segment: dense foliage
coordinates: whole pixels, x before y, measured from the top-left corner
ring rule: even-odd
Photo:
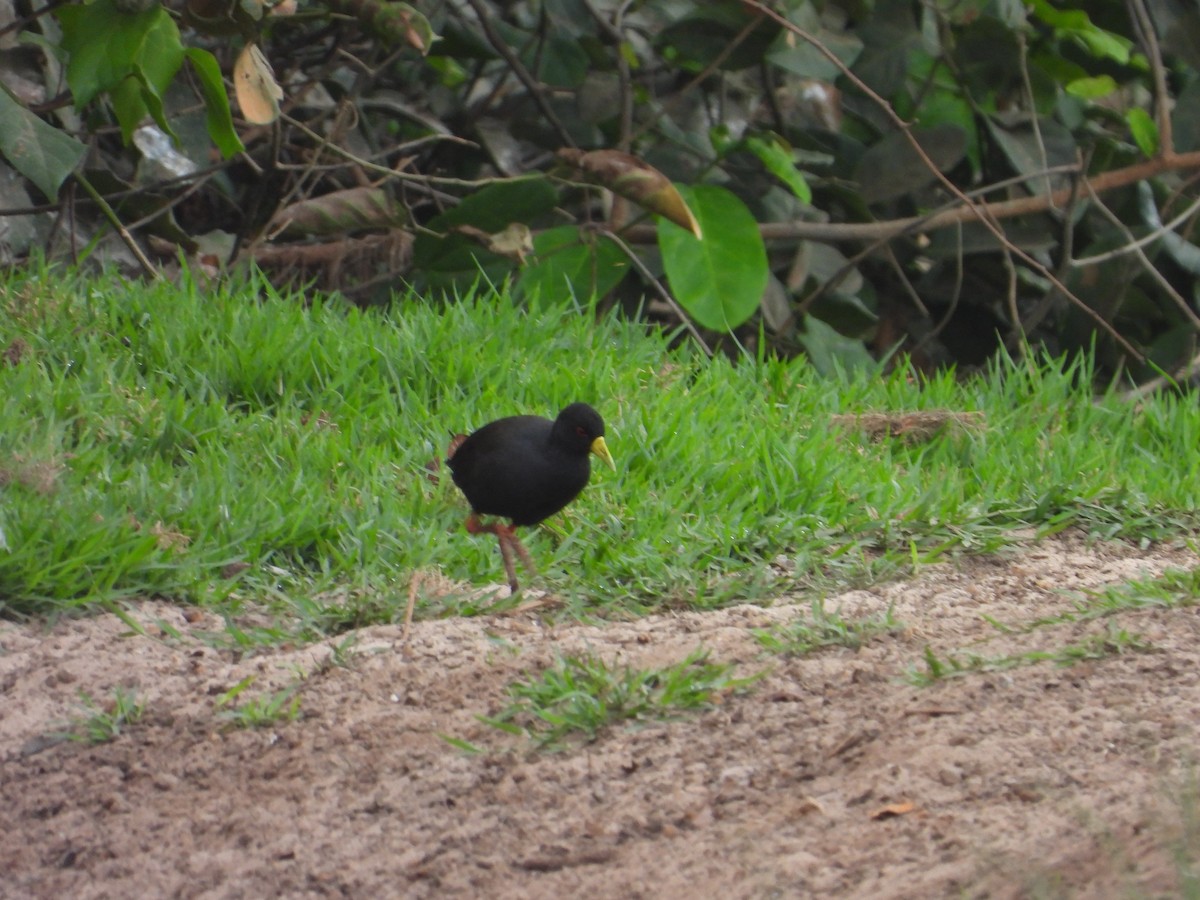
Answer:
[[[180,249],[205,261],[253,260],[279,276],[307,276],[366,301],[404,281],[425,290],[511,277],[524,296],[598,293],[653,316],[686,321],[701,342],[732,331],[745,344],[765,337],[785,351],[803,348],[821,365],[859,362],[903,348],[922,364],[984,361],[1002,343],[1018,353],[1028,339],[1061,350],[1098,343],[1105,366],[1177,370],[1195,355],[1200,255],[1193,235],[1200,150],[1200,11],[1177,0],[1133,0],[1062,4],[993,0],[858,3],[563,0],[295,4],[188,0],[179,8],[123,0],[31,10],[0,38],[22,37],[0,66],[0,153],[50,199],[58,225],[45,216],[9,245],[16,256],[38,245],[76,248],[91,236],[90,216],[60,217],[73,200],[99,205],[135,246],[169,258]]]

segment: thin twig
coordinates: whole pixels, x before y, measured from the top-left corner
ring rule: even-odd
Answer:
[[[212,175],[197,180],[186,188],[182,193],[174,196],[164,205],[155,209],[141,218],[129,223],[126,227],[131,233],[151,222],[178,206],[206,185]]]
[[[37,9],[32,11],[28,15],[16,18],[0,27],[0,38],[12,32],[22,30],[31,22],[67,3],[71,0],[54,0]],[[13,12],[13,8],[9,8],[9,13]]]
[[[281,119],[299,130],[334,155],[338,156],[367,170],[392,179],[424,185],[434,185],[467,189],[475,189],[498,183],[510,184],[525,178],[542,178],[541,173],[534,172],[529,175],[513,177],[505,176],[470,180],[417,174],[409,174],[372,162],[367,159],[356,155],[335,144],[328,143],[326,138],[309,128],[302,122],[289,115],[283,114]]]
[[[918,234],[925,230],[922,225],[932,218],[959,207],[961,203],[956,199],[920,217],[914,218],[910,227],[899,232],[879,238],[848,259],[830,278],[815,287],[811,293],[798,302],[797,310],[803,312],[824,293],[839,284],[850,272],[854,271],[862,260],[874,254],[896,238],[911,234]],[[1043,172],[1033,172],[1008,178],[967,193],[973,199],[994,191],[1041,177]],[[1045,169],[1045,175],[1078,173],[1078,164],[1072,164]],[[952,223],[960,228],[963,223]]]
[[[1200,355],[1196,355],[1179,367],[1173,373],[1161,375],[1145,383],[1132,388],[1125,392],[1124,397],[1132,399],[1140,399],[1168,385],[1174,386],[1191,378],[1200,368]]]
[[[965,279],[965,274],[962,230],[960,226],[957,234],[958,244],[958,252],[955,256],[956,263],[955,284],[948,309],[942,318],[931,331],[922,337],[913,348],[914,352],[936,339],[949,324],[956,312],[961,299],[962,289]]]
[[[764,240],[791,241],[805,239],[833,242],[893,239],[906,233],[927,233],[978,219],[982,210],[990,219],[1000,220],[1046,212],[1068,204],[1075,185],[1057,190],[1048,197],[1043,194],[983,204],[970,204],[959,200],[937,213],[876,222],[854,223],[789,222],[761,224],[759,231]],[[1100,194],[1170,172],[1200,169],[1200,150],[1145,161],[1117,170],[1111,170],[1088,179],[1089,188]],[[625,239],[633,244],[655,243],[657,234],[654,225],[632,227],[622,232]]]
[[[618,81],[618,93],[620,104],[620,113],[616,148],[628,153],[632,146],[634,101],[630,68],[626,54],[621,51],[621,45],[625,42],[624,27],[624,11],[629,6],[628,2],[620,4],[613,12],[611,21],[596,8],[591,0],[583,0],[584,6],[602,31],[606,33],[613,45]]]
[[[1026,343],[1017,301],[1018,274],[1010,252],[1006,247],[1002,249],[1001,259],[1008,278],[1008,285],[1006,293],[1006,301],[1011,328],[1009,339],[1007,346],[1019,356],[1024,354]]]
[[[77,181],[98,205],[105,216],[142,267],[151,278],[155,280],[161,279],[161,272],[150,262],[125,226],[105,199],[81,172],[75,172],[74,176]]]
[[[558,118],[545,94],[542,86],[532,75],[513,51],[496,32],[492,24],[491,17],[481,0],[465,0],[474,12],[485,37],[498,54],[502,56],[511,70],[522,83],[541,112],[558,134],[559,139],[564,146],[574,147],[575,143],[567,129]]]
[[[1159,133],[1159,155],[1169,159],[1175,155],[1170,112],[1170,97],[1167,86],[1167,77],[1153,21],[1144,0],[1127,0],[1131,21],[1150,62],[1155,92],[1155,118]]]
[[[1200,318],[1185,299],[1171,284],[1152,263],[1140,246],[1134,246],[1133,251],[1146,272],[1157,282],[1159,286],[1172,300],[1188,320],[1194,330],[1200,333]],[[1093,195],[1091,198],[1103,215],[1133,243],[1133,235],[1119,217],[1109,209],[1098,196]]]
[[[886,255],[889,266],[898,280],[901,288],[918,311],[928,317],[928,310],[925,305],[915,287],[904,270],[894,251],[892,244],[889,242],[884,244],[882,250]]]
[[[1140,238],[1134,239],[1131,233],[1126,232],[1130,238],[1130,242],[1104,253],[1088,257],[1078,258],[1072,261],[1072,266],[1079,267],[1102,263],[1128,253],[1134,252],[1158,240],[1167,232],[1172,232],[1200,210],[1200,197],[1174,219],[1162,225]]]
[[[682,97],[708,79],[720,66],[749,36],[762,22],[763,17],[759,16],[750,20],[722,49],[715,57],[706,64],[704,68],[678,90],[675,95]],[[645,122],[641,128],[632,136],[634,140],[656,125],[657,119],[652,118]],[[758,8],[762,12],[767,11],[757,3],[747,3],[746,6]]]
[[[599,234],[611,241],[623,252],[659,297],[673,309],[698,345],[709,358],[713,357],[713,352],[687,314],[673,297],[662,286],[632,249],[618,235],[607,229],[600,229]]]
[[[1049,160],[1044,141],[1037,112],[1036,99],[1034,95],[1027,64],[1027,44],[1024,31],[1019,28],[1015,30],[1019,52],[1019,65],[1022,81],[1022,85],[1030,112],[1029,117],[1035,144],[1039,154],[1041,165],[1044,171],[1049,165]],[[1048,175],[1044,180],[1044,190],[1046,195],[1051,195],[1054,190]]]

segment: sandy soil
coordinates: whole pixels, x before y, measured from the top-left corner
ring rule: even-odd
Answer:
[[[847,618],[893,609],[906,628],[856,651],[836,648],[793,659],[765,656],[750,631],[807,615],[809,598],[783,598],[770,609],[747,606],[595,626],[539,623],[533,614],[417,623],[406,646],[398,626],[363,629],[350,667],[326,665],[335,641],[240,659],[193,639],[221,623],[164,604],[144,603],[133,614],[157,635],[156,621],[182,632],[182,640],[136,635],[112,615],[43,626],[0,624],[0,897],[657,897],[1167,897],[1181,894],[1181,868],[1172,854],[1187,840],[1193,867],[1200,858],[1195,780],[1200,714],[1200,609],[1151,610],[1083,623],[1022,627],[1072,608],[1081,591],[1200,562],[1185,546],[1094,545],[1068,535],[1014,553],[927,568],[916,579],[827,598]],[[540,754],[475,718],[503,708],[509,682],[547,666],[558,654],[585,651],[641,667],[677,662],[699,646],[744,674],[770,669],[753,690],[684,720],[610,729],[592,743]],[[903,678],[930,646],[939,656],[1061,649],[1115,626],[1138,634],[1148,647],[1060,668],[1049,662],[946,679],[922,689]],[[122,685],[148,700],[146,716],[111,742],[95,745],[46,739],[80,714],[80,690],[105,699]],[[257,679],[240,699],[288,684],[305,673],[300,718],[260,730],[229,728],[216,715],[216,699],[250,674]],[[487,746],[490,752],[469,756],[443,741],[443,733]]]

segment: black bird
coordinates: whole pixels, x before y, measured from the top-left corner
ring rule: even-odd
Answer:
[[[562,410],[555,420],[526,415],[507,417],[488,423],[468,436],[455,435],[445,456],[454,481],[469,501],[473,511],[466,521],[467,531],[473,534],[489,532],[497,536],[509,584],[515,593],[519,588],[512,556],[513,548],[531,573],[537,571],[530,556],[515,534],[515,527],[535,525],[566,507],[582,490],[590,478],[590,454],[595,454],[615,471],[615,466],[604,439],[604,422],[598,413],[586,403],[573,403]],[[509,518],[511,525],[481,523],[481,514]]]

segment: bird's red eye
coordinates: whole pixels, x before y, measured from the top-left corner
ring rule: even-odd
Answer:
[[[581,437],[587,437],[587,433],[584,427],[577,425],[575,429],[577,434]]]

